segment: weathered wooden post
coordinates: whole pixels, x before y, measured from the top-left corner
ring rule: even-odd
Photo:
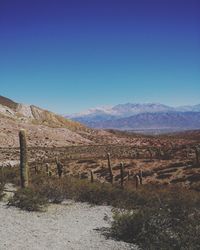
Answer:
[[[196,163],[196,165],[199,166],[199,151],[198,147],[195,147]]]
[[[139,180],[141,186],[143,183],[143,179],[142,170],[140,170],[139,173]]]
[[[28,176],[29,172],[27,160],[27,149],[26,134],[25,130],[20,130],[19,134],[20,150],[20,176],[21,188],[24,188],[28,186],[29,182]]]
[[[56,157],[56,158],[57,172],[60,179],[62,177],[63,171],[63,167],[62,163],[58,160],[58,157]]]
[[[34,168],[35,174],[39,174],[39,170],[37,165],[35,165]]]
[[[52,172],[49,167],[49,163],[46,163],[45,168],[46,168],[46,172],[45,170],[47,176],[52,176]]]
[[[94,177],[93,172],[94,171],[90,170],[90,176],[91,178],[90,179],[92,184],[94,181]]]
[[[110,153],[107,153],[108,166],[110,177],[110,181],[112,185],[113,183],[113,174],[110,160]]]
[[[136,189],[138,188],[139,182],[139,177],[136,173],[135,177],[135,181]]]
[[[161,160],[162,152],[160,148],[157,149],[157,154],[158,160]]]
[[[147,148],[149,149],[147,150],[149,154],[150,159],[152,160],[153,156],[153,154],[151,148]]]
[[[49,163],[46,163],[45,166],[46,170],[45,168],[47,175],[49,171]]]
[[[136,158],[139,159],[140,157],[140,153],[138,149],[136,149]]]
[[[120,163],[120,179],[121,181],[120,182],[122,190],[124,187],[124,164],[122,163]]]
[[[189,147],[186,147],[186,157],[188,160],[189,156],[189,151],[190,151]]]
[[[127,174],[128,174],[127,178],[129,182],[130,179],[131,173],[129,169]]]

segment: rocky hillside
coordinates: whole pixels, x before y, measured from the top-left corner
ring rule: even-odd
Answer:
[[[18,104],[10,99],[6,98],[7,97],[0,96],[0,105],[5,106],[14,110],[16,110],[16,109],[18,105]]]
[[[29,146],[56,147],[61,147],[69,145],[79,145],[102,144],[106,144],[127,143],[127,138],[119,138],[115,135],[106,131],[101,130],[97,130],[91,129],[77,122],[70,120],[46,110],[40,108],[33,105],[29,105],[21,104],[15,102],[7,98],[0,96],[0,147],[19,147],[18,133],[21,128],[26,129],[28,133],[28,139]],[[132,141],[128,141],[128,143],[132,143]]]
[[[0,114],[6,117],[13,119],[17,121],[21,121],[25,123],[29,123],[41,125],[46,125],[50,127],[64,127],[69,129],[73,131],[80,130],[86,130],[86,127],[77,122],[72,121],[61,116],[55,114],[51,112],[40,108],[33,105],[29,105],[21,104],[15,102],[7,98],[0,96]]]
[[[0,99],[0,147],[18,147],[18,135],[19,129],[23,128],[28,131],[29,144],[32,146],[62,146],[74,144],[88,144],[92,143],[92,141],[80,135],[79,132],[87,133],[89,129],[77,122],[72,121],[64,118],[51,112],[42,109],[32,105],[19,104],[7,98],[1,96]]]

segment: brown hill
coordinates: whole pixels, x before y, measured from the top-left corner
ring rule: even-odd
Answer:
[[[70,145],[95,144],[121,144],[132,143],[135,141],[126,137],[121,138],[111,133],[101,130],[90,129],[83,125],[78,122],[72,121],[54,113],[32,105],[19,104],[5,97],[1,97],[0,108],[0,147],[19,147],[18,137],[18,133],[21,128],[26,129],[29,137],[29,146],[61,147]]]
[[[0,96],[0,104],[4,106],[8,107],[14,110],[16,110],[18,104],[10,99],[2,96]]]
[[[81,132],[89,133],[89,129],[77,122],[72,121],[64,118],[63,117],[46,110],[44,110],[33,105],[20,104],[13,101],[8,98],[1,96],[0,99],[0,147],[15,147],[19,146],[18,141],[18,133],[21,128],[26,129],[29,137],[29,144],[33,146],[62,146],[74,144],[89,144],[93,142],[79,134]]]

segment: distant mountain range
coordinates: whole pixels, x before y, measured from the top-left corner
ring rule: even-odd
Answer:
[[[25,129],[27,132],[28,146],[45,147],[64,147],[70,145],[79,145],[108,144],[114,144],[118,143],[120,144],[129,143],[126,137],[125,138],[119,137],[111,132],[89,128],[77,122],[65,118],[50,111],[41,108],[34,105],[30,105],[18,103],[10,99],[0,95],[0,147],[6,148],[15,147],[19,147],[19,141],[18,134],[20,129]],[[130,139],[130,140],[132,144],[132,139]]]
[[[82,123],[90,127],[95,128],[113,129],[128,130],[170,130],[175,130],[200,129],[200,105],[188,106],[173,107],[157,103],[137,104],[127,103],[125,104],[121,104],[111,107],[106,107],[90,109],[85,112],[77,114],[67,115],[66,117]]]

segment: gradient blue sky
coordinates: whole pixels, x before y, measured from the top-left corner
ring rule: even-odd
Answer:
[[[159,102],[171,105],[194,104],[200,103],[200,0],[100,0],[70,0],[0,0],[0,94],[11,98],[19,102],[29,103],[37,105],[59,113],[68,113],[81,111],[90,107],[130,102]]]

